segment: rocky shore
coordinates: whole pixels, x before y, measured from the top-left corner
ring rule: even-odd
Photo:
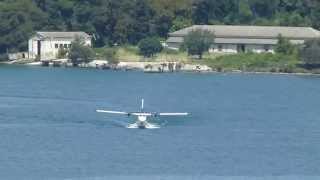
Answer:
[[[84,63],[76,65],[80,68],[91,68],[102,69],[123,70],[127,71],[130,70],[134,70],[143,71],[147,73],[154,73],[175,72],[213,72],[212,68],[206,65],[196,64],[188,64],[177,62],[134,62],[122,61],[116,65],[110,64],[105,60],[95,60],[88,63]],[[6,64],[21,64],[33,66],[40,66],[63,67],[73,67],[73,64],[66,59],[58,59],[60,60],[55,60],[48,62],[28,62],[24,63],[20,62],[6,62]]]
[[[230,73],[253,74],[264,74],[287,75],[304,75],[308,76],[313,75],[320,75],[318,71],[289,72],[284,72],[262,71],[258,71],[250,70],[252,71],[247,71],[232,69],[224,69],[220,70],[218,69],[214,69],[206,65],[200,64],[192,64],[177,62],[138,62],[122,61],[116,65],[112,65],[108,64],[108,61],[104,60],[95,60],[88,63],[83,63],[78,65],[79,68],[90,68],[110,70],[118,70],[129,71],[133,70],[138,71],[142,71],[146,73],[162,73],[179,72],[183,72],[218,73]],[[11,61],[1,62],[1,64],[17,65],[38,66],[61,67],[74,67],[72,63],[71,63],[66,59],[58,59],[60,60],[55,60],[48,63],[29,61]]]

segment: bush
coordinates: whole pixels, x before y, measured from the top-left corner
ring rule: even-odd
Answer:
[[[69,55],[69,59],[70,59],[74,66],[76,66],[81,63],[87,63],[93,58],[95,53],[91,47],[85,45],[83,41],[79,38],[77,37],[72,43]]]
[[[8,61],[9,59],[8,55],[6,54],[0,54],[0,61]]]
[[[63,59],[67,57],[68,51],[68,50],[62,47],[60,47],[58,51],[57,58],[59,59]]]
[[[296,51],[296,47],[292,44],[291,43],[288,38],[283,37],[280,33],[278,36],[278,42],[275,48],[275,52],[278,53],[289,55],[291,55],[295,53]]]
[[[140,53],[141,54],[145,57],[153,57],[154,55],[155,54],[161,52],[163,48],[159,40],[155,38],[145,38],[140,41],[138,45]]]
[[[286,64],[284,65],[283,66],[279,68],[279,72],[284,73],[293,73],[295,68],[296,67],[291,64]]]
[[[208,51],[210,47],[214,44],[214,39],[215,37],[213,33],[207,30],[195,30],[190,32],[184,37],[184,41],[182,44],[180,49],[182,50],[186,50],[187,51],[189,55],[198,55],[200,59],[202,59],[203,53]]]
[[[300,57],[304,63],[305,63],[307,67],[317,67],[320,63],[320,39],[312,39],[314,40],[310,40],[306,41],[304,46],[300,49],[300,54],[299,52]]]

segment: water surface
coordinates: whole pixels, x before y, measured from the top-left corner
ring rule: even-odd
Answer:
[[[117,72],[85,69],[24,67],[0,66],[0,179],[275,179],[317,179],[320,174],[320,77],[310,76],[220,74],[198,74],[188,73],[166,74],[145,74],[141,72]],[[146,110],[157,112],[161,111],[168,112],[176,111],[192,113],[190,117],[182,118],[169,118],[156,120],[162,125],[162,129],[150,130],[127,129],[123,127],[134,119],[118,116],[112,116],[94,113],[96,108],[133,111],[138,110],[141,97],[145,99]]]

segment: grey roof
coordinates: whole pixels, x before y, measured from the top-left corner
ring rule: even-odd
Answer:
[[[280,34],[285,37],[295,39],[301,39],[320,38],[320,31],[314,29],[310,27],[292,27],[270,26],[245,26],[223,25],[193,25],[195,26],[188,27],[172,33],[170,33],[170,36],[184,36],[193,30],[200,29],[204,30],[208,30],[214,33],[216,37],[224,37],[233,38],[231,37],[240,38],[240,37],[247,38],[267,38],[265,39],[276,38]]]
[[[165,41],[168,43],[182,43],[183,41],[183,37],[170,37]]]
[[[254,39],[236,38],[215,38],[215,43],[220,44],[255,44],[260,45],[258,44],[265,45],[263,44],[273,45],[277,44],[278,40],[276,39]],[[170,43],[182,43],[183,41],[183,37],[169,37],[167,41],[165,42]],[[300,44],[304,43],[304,40],[292,40],[290,41],[294,44]]]
[[[43,38],[47,39],[45,38],[60,39],[73,39],[78,36],[82,38],[89,39],[87,38],[91,38],[91,36],[84,32],[36,32],[36,35],[41,36],[39,37]]]

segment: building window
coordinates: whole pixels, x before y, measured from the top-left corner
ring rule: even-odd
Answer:
[[[69,46],[66,44],[64,44],[64,48],[67,48]]]
[[[63,44],[61,44],[60,43],[59,48],[63,48]]]
[[[223,48],[223,46],[222,45],[218,45],[218,51],[221,52]]]
[[[237,52],[240,53],[246,52],[246,48],[244,44],[238,44],[237,47]]]
[[[213,45],[209,50],[209,52],[214,52],[215,51],[215,47]]]
[[[270,50],[270,45],[264,45],[265,52],[269,52]]]
[[[68,48],[71,48],[71,44],[68,44]]]
[[[58,49],[59,47],[59,45],[57,44],[55,44],[55,48]]]

